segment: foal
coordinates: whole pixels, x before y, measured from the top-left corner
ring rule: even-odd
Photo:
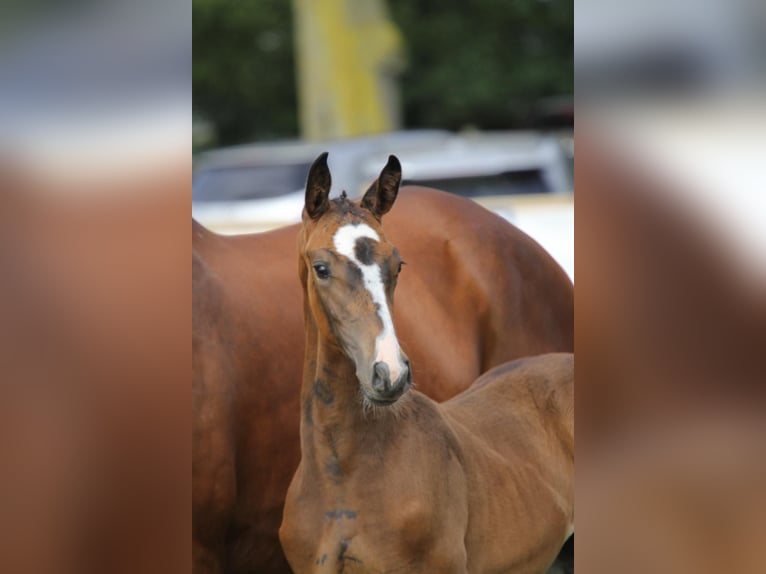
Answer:
[[[298,238],[300,278],[303,286],[306,349],[301,397],[301,461],[288,491],[279,538],[294,572],[377,572],[474,573],[545,572],[573,528],[573,356],[558,353],[506,363],[482,376],[464,393],[441,405],[411,389],[409,361],[398,345],[391,314],[394,291],[403,262],[396,248],[387,242],[379,221],[395,202],[401,177],[399,161],[392,155],[377,181],[357,204],[344,198],[329,200],[330,176],[325,153],[314,162],[308,177],[302,229]]]

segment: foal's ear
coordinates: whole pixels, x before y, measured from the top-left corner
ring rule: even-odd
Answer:
[[[364,195],[362,200],[361,205],[371,211],[376,218],[379,219],[390,210],[396,199],[401,181],[401,166],[399,160],[393,155],[389,155],[388,162],[381,172],[378,178],[370,187]]]
[[[324,152],[313,163],[309,171],[306,187],[305,202],[305,210],[307,214],[311,219],[315,219],[321,216],[329,207],[329,194],[331,186],[331,177],[327,162],[328,152]]]

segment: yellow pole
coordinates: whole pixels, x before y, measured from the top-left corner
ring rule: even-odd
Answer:
[[[399,32],[387,16],[383,0],[293,0],[294,13],[299,111],[302,136],[309,140],[329,139],[384,132],[400,127],[400,107],[396,77],[403,67],[402,42]]]

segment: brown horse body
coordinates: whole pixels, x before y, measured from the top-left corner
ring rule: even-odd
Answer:
[[[507,363],[482,376],[471,389],[441,405],[413,390],[389,413],[365,416],[359,407],[356,390],[347,380],[328,381],[325,397],[334,397],[331,406],[316,400],[304,441],[303,459],[287,497],[282,535],[284,547],[294,572],[366,572],[481,573],[546,572],[573,528],[573,359],[571,354],[549,354]],[[347,440],[352,432],[359,440]]]
[[[195,222],[193,226],[193,527],[195,572],[284,572],[287,566],[277,538],[287,486],[299,460],[299,396],[304,338],[301,314],[301,290],[295,278],[294,250],[297,225],[268,233],[232,237],[218,236]],[[397,297],[395,320],[401,346],[412,361],[416,387],[437,400],[445,400],[464,389],[470,381],[493,366],[518,357],[572,349],[573,287],[566,275],[540,246],[502,219],[467,200],[423,188],[403,188],[397,207],[387,217],[387,232],[409,264]]]
[[[421,393],[410,391],[409,361],[398,345],[390,315],[401,259],[398,250],[386,241],[379,220],[393,206],[402,172],[393,155],[378,181],[358,205],[344,199],[329,201],[329,173],[324,155],[316,161],[309,176],[303,229],[299,241],[300,275],[304,290],[306,349],[301,397],[301,461],[288,492],[280,537],[292,570],[299,574],[310,572],[544,572],[573,529],[574,424],[573,419],[573,357],[569,354],[553,354],[509,363],[491,371],[460,395],[441,406]]]

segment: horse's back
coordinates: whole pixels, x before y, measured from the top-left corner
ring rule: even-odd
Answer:
[[[443,405],[446,411],[479,436],[494,440],[498,434],[498,429],[507,428],[508,432],[519,433],[526,439],[529,430],[535,427],[539,429],[545,428],[559,436],[567,448],[573,449],[574,423],[574,356],[569,353],[550,353],[542,355],[514,360],[496,367],[479,377],[469,388]]]
[[[545,571],[573,529],[574,515],[573,387],[574,363],[572,354],[556,353],[516,360],[502,365],[481,376],[468,390],[441,405],[459,440],[466,474],[476,487],[472,494],[472,527],[468,531],[467,546],[472,547],[479,563],[472,566],[479,571],[490,565],[509,572]],[[494,532],[504,550],[488,546],[480,535],[488,529]],[[518,530],[500,531],[492,527],[508,523],[521,525]]]
[[[480,306],[474,310],[484,314],[485,329],[495,337],[487,349],[482,371],[515,358],[559,351],[573,352],[574,290],[571,280],[550,254],[528,235],[496,214],[469,200],[452,196],[440,202],[446,228],[454,235],[454,246],[466,271],[479,282],[483,297]],[[460,225],[454,222],[460,217]]]
[[[438,400],[444,400],[464,389],[468,381],[495,366],[519,357],[551,352],[573,350],[573,285],[564,271],[540,245],[507,221],[470,200],[433,189],[409,186],[402,188],[396,206],[386,218],[386,233],[408,263],[400,279],[394,313],[400,339],[412,362],[414,377],[419,389]]]

